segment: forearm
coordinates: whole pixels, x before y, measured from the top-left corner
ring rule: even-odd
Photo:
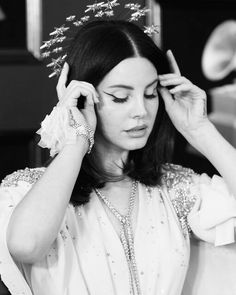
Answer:
[[[201,128],[197,131],[186,137],[189,142],[206,157],[217,170],[224,179],[228,186],[231,192],[236,196],[236,149],[226,140],[224,138],[217,130],[213,124],[209,122],[205,126]]]
[[[27,194],[22,201],[18,204],[13,213],[8,228],[8,242],[9,248],[13,255],[18,255],[22,261],[26,253],[25,259],[31,261],[44,254],[54,241],[57,235],[68,205],[75,182],[76,181],[87,146],[82,137],[76,145],[67,145],[52,162],[43,175]],[[17,253],[21,248],[23,253]]]

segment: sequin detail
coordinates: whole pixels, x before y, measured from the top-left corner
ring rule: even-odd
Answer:
[[[43,174],[45,170],[45,168],[27,168],[19,170],[18,170],[8,175],[2,180],[1,185],[1,186],[6,187],[17,186],[20,181],[22,181],[26,182],[30,184],[34,184]]]
[[[191,192],[190,188],[193,181],[192,176],[197,174],[193,170],[189,168],[185,168],[179,165],[169,164],[165,165],[166,172],[163,174],[162,180],[168,191],[171,197],[171,201],[178,217],[185,238],[191,233],[191,229],[188,223],[187,217],[189,213],[194,205],[197,198],[197,196]]]

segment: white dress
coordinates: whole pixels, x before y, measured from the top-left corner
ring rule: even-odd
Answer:
[[[205,177],[194,176],[190,169],[170,165],[170,171],[166,173],[161,187],[150,188],[138,183],[138,209],[137,226],[134,232],[134,245],[141,291],[143,295],[221,295],[236,294],[236,282],[233,278],[232,273],[236,273],[236,248],[234,242],[234,220],[236,216],[236,201],[229,193],[222,179],[216,176],[206,182]],[[13,260],[8,250],[6,242],[6,231],[10,216],[16,205],[24,196],[34,183],[44,173],[44,168],[27,169],[12,174],[3,181],[0,190],[0,272],[2,280],[13,295],[125,295],[130,293],[129,269],[121,242],[100,201],[96,194],[92,193],[89,203],[78,207],[69,204],[58,235],[50,250],[41,261],[32,265],[17,263]],[[199,255],[199,248],[201,253],[199,264],[189,264],[190,249],[189,228],[187,221],[187,216],[196,199],[200,195],[202,199],[201,226],[208,228],[216,228],[215,244],[220,246],[216,246],[203,242],[201,247],[195,242],[192,246],[194,252],[191,256],[191,262],[195,262]],[[231,272],[231,278],[226,277],[225,287],[218,292],[215,280],[215,274],[211,273],[212,262],[204,262],[206,251],[212,251],[210,261],[217,257],[218,253],[213,251],[218,248],[223,249],[223,258],[217,268],[230,264],[227,268]],[[207,275],[213,282],[215,286],[208,288]],[[228,258],[234,259],[233,265]],[[206,271],[204,276],[202,270]],[[200,264],[200,274],[198,269]],[[225,244],[230,246],[221,246]]]

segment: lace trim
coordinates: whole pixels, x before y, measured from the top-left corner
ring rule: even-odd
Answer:
[[[187,220],[187,217],[192,208],[195,203],[197,196],[192,193],[190,188],[192,183],[193,183],[192,176],[197,174],[193,170],[189,168],[185,168],[179,165],[169,164],[164,165],[164,174],[162,178],[162,181],[167,188],[169,194],[171,198],[171,201],[176,212],[178,218],[185,238],[192,232]]]

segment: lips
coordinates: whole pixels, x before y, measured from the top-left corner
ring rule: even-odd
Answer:
[[[129,132],[134,131],[138,131],[143,130],[147,128],[147,125],[143,124],[144,125],[136,126],[135,127],[125,131]]]

